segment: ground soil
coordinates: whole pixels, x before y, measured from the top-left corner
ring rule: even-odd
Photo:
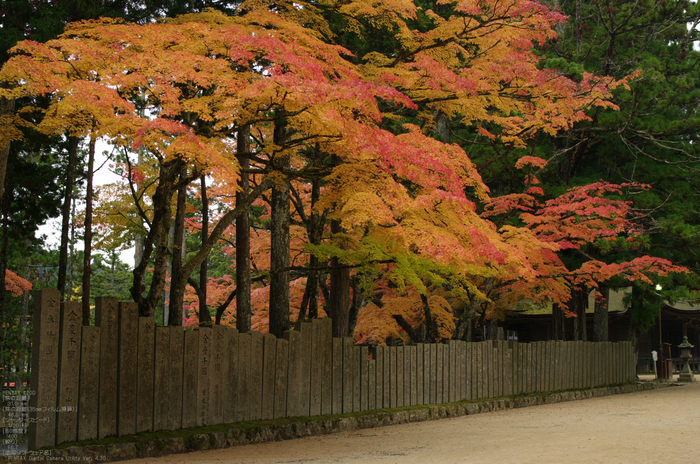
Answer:
[[[467,416],[458,418],[409,424],[293,440],[163,457],[124,461],[131,464],[171,464],[178,463],[209,464],[230,462],[238,464],[327,463],[508,463],[567,464],[618,463],[623,464],[700,463],[700,383],[691,385],[675,386],[649,391]]]

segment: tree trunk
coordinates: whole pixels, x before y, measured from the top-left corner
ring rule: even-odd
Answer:
[[[66,175],[66,185],[62,215],[62,221],[61,240],[59,256],[59,263],[57,288],[60,292],[62,302],[65,298],[68,259],[69,231],[71,223],[71,215],[72,197],[75,174],[75,166],[77,163],[77,155],[79,139],[75,137],[69,137],[68,142],[68,163]]]
[[[252,315],[251,298],[250,248],[250,224],[248,210],[236,219],[236,303],[237,309],[236,326],[240,333],[250,332]],[[250,189],[248,174],[245,170],[249,168],[249,160],[246,154],[250,152],[250,126],[244,126],[239,130],[237,144],[238,160],[241,170],[239,181],[239,190],[236,194],[236,205],[242,203],[247,199]]]
[[[198,293],[199,307],[199,318],[200,326],[205,325],[212,325],[211,317],[207,303],[207,281],[208,275],[207,271],[208,261],[206,257],[200,265]],[[207,194],[206,179],[205,175],[200,177],[201,189],[202,211],[202,227],[201,234],[202,246],[204,246],[208,237],[209,215],[209,208]],[[220,319],[216,322],[219,323]]]
[[[0,204],[2,205],[2,239],[0,243],[0,282],[3,282],[3,287],[0,292],[0,350],[4,348],[5,331],[4,318],[4,313],[6,298],[6,292],[4,288],[4,283],[6,279],[7,261],[7,254],[9,243],[8,231],[9,200],[9,192],[6,192]],[[4,385],[5,377],[4,364],[0,373],[0,385]]]
[[[285,180],[284,184],[277,181],[272,188],[271,201],[271,229],[270,280],[269,327],[270,332],[280,339],[285,331],[290,328],[289,312],[290,297],[289,282],[290,248],[290,203],[289,188]],[[274,135],[274,143],[278,146],[283,145],[285,141],[286,123],[276,121]],[[289,156],[277,154],[272,164],[274,169],[281,171],[289,166]]]
[[[82,301],[82,325],[86,326],[90,326],[90,315],[91,311],[90,304],[91,262],[92,240],[93,190],[93,178],[95,151],[95,140],[93,135],[90,141],[89,147],[86,195],[86,204],[85,219],[83,272],[82,283],[83,290]]]
[[[596,301],[595,307],[594,322],[594,341],[599,342],[608,341],[608,306],[607,301],[601,302]]]
[[[1,141],[0,143],[0,205],[4,196],[4,192],[5,180],[7,169],[11,142],[10,139]],[[0,97],[0,117],[12,115],[14,113],[15,103],[15,99],[7,99],[4,97]]]
[[[143,317],[152,317],[155,312],[155,307],[162,294],[165,281],[168,258],[168,235],[171,219],[171,208],[174,185],[182,166],[181,162],[174,162],[160,167],[158,185],[153,196],[153,219],[144,243],[144,251],[142,259],[133,271],[134,277],[132,286],[130,290],[132,297],[139,307],[139,315]],[[144,280],[154,248],[156,253],[155,261],[152,274],[153,278],[147,294],[144,298],[145,284]],[[181,318],[170,318],[169,325],[182,325]]]
[[[22,295],[21,310],[19,323],[20,333],[20,338],[19,342],[20,346],[18,353],[16,367],[17,378],[16,383],[16,389],[19,390],[23,387],[24,379],[24,375],[27,371],[26,366],[26,359],[25,352],[27,344],[27,327],[29,307],[29,300],[30,292],[28,291]],[[24,275],[23,277],[30,281],[30,263],[28,258],[25,264]]]
[[[332,319],[333,333],[333,337],[349,337],[355,335],[350,330],[350,319],[349,321],[351,303],[350,300],[350,269],[346,267],[341,267],[340,259],[333,257],[330,262],[330,300],[328,303],[328,310]],[[343,233],[339,220],[331,220],[331,234]]]
[[[187,189],[187,168],[183,166],[180,173],[177,195],[176,212],[174,228],[174,236],[171,257],[172,255],[171,289],[169,303],[169,315],[171,319],[179,319],[183,309],[184,299],[184,291],[182,298],[178,298],[178,292],[174,291],[173,286],[178,280],[182,272],[183,262],[183,256],[185,253],[185,220]],[[205,309],[205,315],[200,310],[200,324],[211,325],[211,319]]]

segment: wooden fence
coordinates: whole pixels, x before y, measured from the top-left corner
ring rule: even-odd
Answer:
[[[634,348],[628,343],[545,342],[525,343],[494,341],[474,343],[451,341],[447,343],[373,348],[353,345],[353,338],[332,338],[330,318],[302,324],[301,331],[288,331],[283,339],[260,333],[238,333],[237,329],[220,326],[185,331],[182,327],[157,328],[153,318],[138,317],[136,305],[102,297],[97,300],[96,327],[81,326],[80,306],[73,303],[59,303],[59,293],[53,289],[35,293],[34,337],[32,367],[29,434],[29,450],[66,442],[151,431],[286,417],[326,415],[572,389],[580,389],[635,381]]]

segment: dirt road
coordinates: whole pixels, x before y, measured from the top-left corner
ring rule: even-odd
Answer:
[[[231,463],[241,464],[324,463],[509,463],[566,464],[619,463],[623,464],[700,463],[700,384],[656,390],[448,419],[256,445],[180,455],[125,461],[131,464],[155,464],[192,463],[196,464]]]

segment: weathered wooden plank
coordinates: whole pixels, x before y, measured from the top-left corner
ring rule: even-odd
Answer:
[[[388,352],[389,366],[389,407],[393,408],[397,407],[397,347],[392,346],[387,348]]]
[[[411,382],[412,374],[411,367],[410,346],[402,346],[403,356],[403,377],[404,395],[403,393],[404,406],[411,406]]]
[[[239,375],[238,380],[238,421],[251,421],[251,403],[252,399],[251,386],[251,351],[252,337],[250,333],[239,333],[238,350],[238,369]]]
[[[401,407],[405,406],[404,401],[404,359],[404,346],[398,346],[393,348],[396,353],[396,407]]]

